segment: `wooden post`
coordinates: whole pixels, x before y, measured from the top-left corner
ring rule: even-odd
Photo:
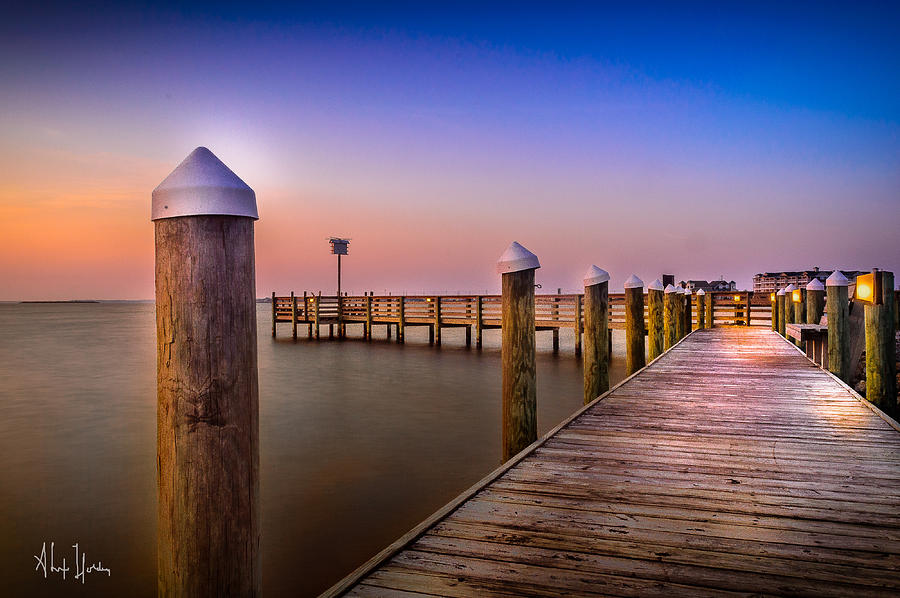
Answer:
[[[313,330],[312,323],[309,316],[309,299],[307,296],[307,291],[304,291],[303,297],[304,315],[304,319],[308,324],[308,338],[312,338],[313,334]]]
[[[535,269],[540,267],[537,257],[514,241],[500,258],[497,268],[502,277],[502,452],[504,463],[537,439],[535,333],[535,304],[534,291]]]
[[[702,288],[697,291],[697,306],[696,310],[697,316],[697,328],[702,329],[706,328],[706,318],[705,320],[706,310],[705,306],[706,298],[706,291]]]
[[[711,329],[714,327],[715,303],[715,297],[714,293],[710,292],[706,298],[706,315],[707,327]]]
[[[339,292],[337,299],[337,330],[339,338],[344,338],[344,334],[343,309],[343,297]]]
[[[784,313],[785,325],[795,323],[795,311],[793,305],[793,291],[796,290],[796,285],[790,284],[783,290],[785,291],[784,298]],[[787,338],[786,333],[784,338]]]
[[[774,292],[770,294],[771,328],[772,331],[778,331],[778,314],[776,293]]]
[[[678,294],[675,286],[670,284],[664,289],[664,350],[668,350],[678,341],[677,330],[677,322],[676,322],[678,311],[677,306],[678,298]]]
[[[584,278],[584,321],[585,319],[583,372],[584,378],[584,405],[589,403],[609,389],[608,328],[608,286],[609,274],[596,266],[591,266]]]
[[[746,325],[749,327],[752,323],[752,310],[751,306],[753,293],[749,291],[745,293],[746,307]]]
[[[435,342],[436,346],[441,346],[441,297],[437,296],[434,300],[434,330]]]
[[[684,326],[685,336],[691,333],[693,328],[692,307],[692,293],[690,289],[685,288],[684,295],[684,318],[685,316]]]
[[[401,296],[399,299],[399,321],[397,325],[397,343],[405,343],[405,297]]]
[[[676,342],[685,336],[684,319],[684,287],[676,286],[675,291],[676,295],[675,300],[675,305],[674,320],[676,336]]]
[[[314,316],[315,338],[318,339],[320,338],[320,310],[321,290],[318,295],[314,297]]]
[[[276,336],[277,308],[276,310],[276,294],[273,290],[272,295],[272,337],[275,338]]]
[[[366,312],[365,333],[365,337],[368,341],[372,339],[372,295],[366,295]]]
[[[625,283],[625,321],[626,343],[626,375],[630,375],[645,366],[643,290],[643,282],[636,275],[632,275]],[[683,327],[683,318],[680,319]]]
[[[483,328],[482,320],[483,320],[483,296],[476,296],[476,321],[475,325],[476,331],[476,348],[482,348]]]
[[[580,356],[582,352],[582,340],[583,324],[582,315],[583,295],[579,294],[575,297],[574,332],[575,336],[574,343],[574,352],[576,356]]]
[[[661,280],[657,279],[648,286],[648,344],[649,358],[651,361],[657,358],[665,349],[664,304],[664,291]]]
[[[297,306],[295,294],[291,291],[292,329],[292,337],[295,341],[297,337]]]
[[[824,311],[825,297],[825,285],[817,278],[815,278],[806,285],[806,323],[813,324],[819,324]]]
[[[786,294],[784,289],[780,289],[776,294],[777,329],[778,334],[786,337],[785,316]]]
[[[848,292],[849,280],[838,270],[828,277],[826,281],[826,290],[827,298],[826,303],[828,326],[828,370],[847,383],[851,375],[850,368],[849,307]]]
[[[894,277],[892,272],[881,271],[882,283],[881,289],[875,288],[876,292],[880,290],[882,303],[878,305],[865,304],[866,383],[866,399],[889,414],[897,414],[896,363],[896,344],[894,330],[894,311],[897,307],[894,303]]]
[[[471,347],[472,330],[472,326],[470,325],[466,325],[465,330],[465,346],[467,347]]]
[[[804,288],[800,288],[792,292],[792,301],[794,295],[799,292],[800,296],[798,301],[793,301],[794,317],[794,322],[798,324],[802,324],[806,322],[806,291]],[[794,342],[798,347],[802,347],[800,340],[795,339]]]
[[[256,596],[260,594],[259,467],[257,334],[255,292],[254,220],[258,219],[254,192],[205,147],[194,150],[152,193],[152,214],[155,230],[155,264],[157,335],[157,584],[159,596]]]
[[[553,297],[551,309],[551,318],[557,325],[559,310],[559,297]],[[552,349],[554,353],[557,353],[559,349],[559,328],[555,327],[552,331]]]

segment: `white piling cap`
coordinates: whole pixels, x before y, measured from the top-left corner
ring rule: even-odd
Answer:
[[[775,294],[779,296],[784,296],[785,294],[786,289],[784,288],[782,289],[781,289]]]
[[[696,294],[699,296],[701,295],[705,295],[706,294],[705,290],[701,288],[701,289],[698,290]]]
[[[665,289],[665,293],[669,294],[670,293],[676,293],[676,287],[672,284],[668,284]]]
[[[656,279],[648,286],[648,290],[664,291],[664,288],[660,279]]]
[[[842,271],[836,270],[827,278],[826,282],[826,286],[848,286],[849,282],[847,278],[843,275]]]
[[[784,288],[784,289],[787,294],[787,292],[791,292],[798,289],[797,288],[793,283],[788,285]]]
[[[815,278],[806,285],[806,289],[809,291],[823,291],[825,288],[823,284],[819,278]]]
[[[680,286],[676,286],[675,291],[678,294],[684,294],[685,290],[684,288]]]
[[[691,289],[687,288],[684,289],[684,294],[687,295],[692,295],[692,293]]]
[[[183,216],[208,215],[221,215],[242,216],[258,219],[256,199],[255,192],[208,149],[204,147],[198,147],[187,156],[152,192],[151,220]]]
[[[638,288],[642,288],[644,284],[643,281],[633,274],[624,284],[624,289]]]
[[[585,287],[594,285],[609,281],[609,273],[595,265],[592,265],[585,274],[583,281]]]
[[[541,268],[537,256],[518,243],[514,241],[512,243],[501,256],[497,264],[497,272],[502,274],[507,273],[516,272],[524,270]]]

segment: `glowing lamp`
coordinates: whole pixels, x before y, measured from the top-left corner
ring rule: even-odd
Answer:
[[[739,302],[740,300],[740,295],[734,295],[734,300],[735,302]]]
[[[801,291],[800,289],[796,289],[792,291],[792,299],[794,303],[800,303],[802,298],[801,297]]]
[[[432,299],[431,298],[427,298],[426,301],[430,303],[431,301],[432,303]]]
[[[776,300],[776,295],[775,293],[771,293],[770,296],[770,301],[774,303]]]
[[[873,272],[868,274],[857,276],[856,283],[855,300],[867,305],[878,305],[882,304],[882,272],[874,269]]]

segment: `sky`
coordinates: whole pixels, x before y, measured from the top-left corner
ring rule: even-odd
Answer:
[[[614,291],[633,273],[649,282],[665,271],[681,279],[731,279],[748,289],[756,272],[813,268],[900,269],[900,3],[649,3],[638,5],[591,3],[399,3],[191,4],[86,3],[74,8],[13,2],[0,26],[0,300],[150,299],[154,296],[151,192],[194,147],[207,146],[256,191],[260,218],[255,226],[257,295],[334,289],[336,265],[326,239],[335,234],[353,239],[343,266],[343,289],[352,292],[498,292],[497,258],[514,239],[538,255],[541,291],[577,291],[590,264],[609,270]]]

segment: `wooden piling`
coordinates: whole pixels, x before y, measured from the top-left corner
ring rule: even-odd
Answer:
[[[677,319],[678,311],[677,306],[678,298],[678,294],[675,286],[670,284],[664,289],[664,350],[668,350],[678,341],[677,330]]]
[[[697,292],[697,328],[702,329],[706,328],[706,308],[705,304],[707,299],[705,290],[700,288]]]
[[[785,325],[795,323],[795,311],[793,305],[793,292],[796,288],[796,286],[790,283],[784,290],[785,291],[784,298],[785,303],[784,306],[784,313]]]
[[[770,295],[771,326],[771,331],[778,331],[778,317],[777,300],[776,293],[772,292]]]
[[[366,299],[366,316],[365,329],[364,333],[366,340],[372,340],[372,296],[367,294]]]
[[[405,297],[401,296],[399,299],[399,320],[397,326],[397,343],[405,343]]]
[[[273,290],[272,295],[272,337],[275,338],[276,336],[277,312],[276,301],[276,294]]]
[[[608,332],[609,328],[608,311],[609,307],[608,294],[608,286],[609,274],[596,266],[591,266],[584,278],[584,319],[585,323],[583,371],[584,381],[584,404],[589,403],[609,389]]]
[[[825,285],[816,277],[806,285],[806,323],[811,324],[819,324],[824,311],[825,299]]]
[[[304,291],[303,296],[304,315],[304,319],[308,324],[308,338],[312,338],[313,334],[313,329],[311,321],[309,315],[309,300],[307,296],[307,291]]]
[[[315,338],[318,339],[320,338],[320,308],[321,292],[314,297],[314,311],[313,315],[315,332]]]
[[[583,295],[580,294],[575,297],[575,313],[574,332],[575,336],[574,343],[574,353],[576,356],[580,356],[582,352],[582,342],[583,322],[582,315]]]
[[[881,293],[881,305],[865,305],[866,386],[866,399],[889,414],[897,414],[896,363],[896,344],[894,330],[894,311],[897,307],[894,302],[894,277],[892,272],[884,271],[878,273],[882,278],[882,284],[880,289],[876,287],[875,291]]]
[[[780,289],[776,294],[777,327],[777,332],[784,337],[786,337],[785,306],[786,304],[786,294],[784,289]]]
[[[257,596],[260,592],[258,386],[255,287],[254,222],[257,218],[255,193],[206,148],[196,148],[152,193],[152,210],[155,232],[155,264],[157,335],[157,587],[159,596]]]
[[[480,349],[482,348],[483,330],[483,296],[476,296],[476,320],[475,324],[476,334],[476,348]]]
[[[684,288],[676,285],[675,290],[674,319],[676,342],[685,336],[684,317]]]
[[[535,337],[535,271],[540,265],[536,256],[514,241],[499,260],[497,267],[502,279],[502,455],[504,463],[537,439]]]
[[[714,326],[715,305],[714,294],[710,293],[706,298],[706,320],[708,328],[713,328]]]
[[[651,361],[660,355],[665,349],[664,304],[664,291],[661,280],[657,279],[648,286],[648,344],[649,358]]]
[[[441,345],[441,296],[436,296],[433,301],[434,305],[434,340],[436,347]]]
[[[826,305],[828,325],[828,370],[846,382],[850,380],[850,354],[848,280],[840,271],[835,271],[826,281]]]
[[[551,312],[551,317],[555,324],[557,323],[559,318],[559,296],[552,299]],[[559,349],[559,328],[557,327],[552,329],[552,349],[554,353],[557,353]]]
[[[297,324],[298,320],[297,313],[297,304],[295,295],[292,290],[290,296],[291,300],[292,320],[292,337],[295,341],[297,338]]]
[[[799,291],[799,300],[793,302],[794,316],[794,322],[799,324],[806,323],[806,292],[805,288],[799,288],[792,293],[792,298]],[[797,346],[802,348],[801,340],[795,339],[794,342]]]
[[[684,326],[685,336],[691,333],[693,328],[692,307],[692,293],[690,289],[685,288],[684,297]]]
[[[753,292],[745,292],[746,310],[746,324],[748,327],[752,325],[752,300]]]
[[[625,321],[626,343],[626,375],[630,375],[645,366],[644,312],[643,303],[643,281],[633,274],[625,283]],[[683,318],[679,318],[682,323],[683,328]]]

